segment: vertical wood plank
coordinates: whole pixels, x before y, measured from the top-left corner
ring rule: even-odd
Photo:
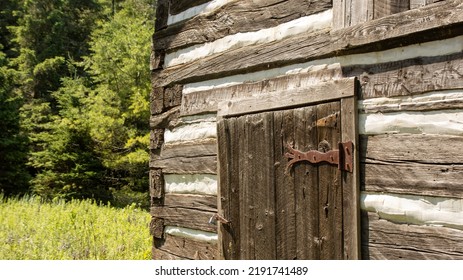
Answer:
[[[413,9],[421,7],[426,5],[427,4],[426,2],[428,1],[424,0],[410,0],[410,9]]]
[[[377,19],[386,16],[404,11],[406,11],[410,9],[410,0],[387,0],[383,1],[375,1],[374,6],[374,19]]]
[[[359,154],[358,150],[359,146],[357,121],[358,117],[356,96],[346,98],[341,100],[342,142],[352,141],[354,144],[354,150],[353,154],[354,160],[354,166],[353,173],[343,172],[342,178],[343,196],[343,202],[344,214],[343,218],[344,230],[344,259],[360,259],[360,218],[359,195],[360,191],[359,182]]]
[[[292,175],[295,183],[296,205],[297,259],[320,259],[319,229],[319,219],[318,206],[319,200],[318,177],[318,167],[304,162],[294,165]],[[317,148],[317,132],[314,126],[316,122],[316,107],[312,106],[293,110],[294,118],[294,132],[295,148],[303,152]]]
[[[413,9],[417,8],[431,4],[442,1],[445,1],[443,0],[410,0],[410,9]]]
[[[321,164],[318,168],[319,172],[318,176],[319,184],[319,230],[321,246],[320,259],[342,259],[343,255],[342,250],[343,246],[342,233],[342,206],[341,173],[336,166],[325,164]],[[329,150],[336,149],[341,139],[340,130],[340,122],[336,121],[327,125],[317,127],[319,145],[318,150],[325,153]],[[340,102],[331,102],[323,104],[317,106],[317,120],[335,114],[340,114]]]
[[[251,195],[248,183],[248,178],[249,174],[246,172],[239,172],[239,199],[240,211],[239,215],[240,223],[240,259],[251,259],[254,254],[254,241],[252,237],[251,229],[253,226],[253,202],[249,200]],[[249,138],[248,140],[249,131],[247,116],[237,118],[237,128],[239,132],[238,146],[239,148],[238,153],[239,163],[238,169],[239,171],[250,170],[251,165],[249,159]]]
[[[351,17],[350,26],[366,22],[372,19],[373,19],[374,0],[354,0],[352,1],[351,2]]]
[[[246,170],[249,174],[249,186],[253,196],[252,200],[255,205],[254,219],[255,223],[253,235],[255,239],[255,248],[254,259],[276,259],[275,222],[275,195],[274,180],[273,129],[273,112],[267,112],[250,116],[250,122],[251,128],[250,132],[251,148],[249,152],[251,157],[252,165],[252,169]]]
[[[349,25],[349,24],[346,19],[347,12],[346,7],[347,3],[346,2],[350,3],[351,0],[333,0],[333,17],[332,28],[335,30],[343,28]]]
[[[296,214],[295,209],[296,205],[294,183],[294,176],[290,176],[285,173],[288,160],[284,155],[286,152],[285,144],[290,143],[294,143],[293,115],[291,110],[285,111],[278,111],[274,113],[274,132],[275,178],[275,192],[276,238],[276,258],[289,260],[297,258]]]
[[[229,197],[230,184],[229,180],[231,179],[230,173],[231,171],[229,162],[231,159],[229,155],[230,154],[229,149],[231,147],[231,143],[229,143],[229,137],[230,133],[227,122],[223,119],[219,119],[217,122],[217,141],[218,145],[217,149],[218,153],[218,184],[217,203],[218,213],[230,221],[232,216],[230,212],[230,195]],[[220,224],[218,230],[218,241],[219,246],[218,251],[220,259],[233,259],[234,245],[232,233],[229,225]]]
[[[227,119],[219,120],[218,124],[219,160],[219,166],[220,170],[219,175],[219,209],[222,209],[223,216],[231,222],[229,225],[222,225],[219,229],[219,235],[221,247],[219,248],[224,259],[240,259],[240,211],[241,207],[240,202],[240,157],[240,144],[239,140],[242,133],[239,129],[236,118]]]

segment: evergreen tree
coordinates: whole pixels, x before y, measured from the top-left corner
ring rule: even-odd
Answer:
[[[19,110],[22,103],[22,100],[15,91],[16,81],[16,72],[12,69],[8,67],[6,55],[0,51],[0,189],[0,193],[11,194],[19,194],[27,191],[29,176],[26,170],[25,165],[27,148],[26,137],[20,132],[19,115]],[[3,47],[0,44],[0,50]]]

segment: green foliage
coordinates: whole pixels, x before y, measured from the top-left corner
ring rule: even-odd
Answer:
[[[0,78],[11,82],[3,83],[2,93],[2,111],[0,121],[10,119],[17,127],[0,142],[0,150],[9,140],[18,145],[28,140],[27,166],[31,176],[31,190],[45,198],[93,198],[102,201],[114,201],[120,206],[134,201],[148,208],[148,156],[149,134],[148,125],[149,109],[150,75],[149,69],[150,41],[154,24],[154,0],[6,0],[0,27],[2,38],[9,38],[9,57],[2,56],[2,72]],[[24,146],[11,146],[7,147],[23,154],[1,155],[8,160],[4,166],[14,163],[13,158],[24,167]],[[16,175],[6,177],[3,189],[14,186]],[[23,171],[23,179],[29,180]],[[19,166],[13,165],[15,169],[20,170]]]
[[[22,103],[22,100],[15,91],[16,79],[16,72],[8,67],[6,56],[0,50],[0,192],[4,192],[8,194],[13,194],[27,191],[29,177],[24,165],[26,160],[27,142],[27,138],[20,132],[19,115],[19,110]]]
[[[88,36],[92,30],[95,22],[101,16],[98,3],[93,0],[22,0],[18,12],[18,25],[12,28],[16,35],[16,39],[19,49],[19,57],[14,60],[23,76],[23,87],[24,93],[37,98],[44,98],[48,101],[54,101],[49,98],[49,93],[56,90],[60,87],[60,78],[71,75],[66,67],[65,60],[78,60],[88,53]]]
[[[0,240],[4,240],[0,249],[0,259],[17,260],[133,260],[150,259],[151,240],[148,229],[150,218],[150,214],[132,205],[121,209],[113,208],[109,205],[97,204],[93,201],[87,200],[80,201],[74,200],[67,202],[56,198],[50,203],[44,203],[39,197],[27,197],[20,199],[4,199],[0,193]]]

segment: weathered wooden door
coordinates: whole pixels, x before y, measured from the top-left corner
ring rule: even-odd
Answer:
[[[338,149],[338,142],[354,141],[354,158],[357,162],[355,81],[351,78],[296,91],[292,90],[261,98],[222,103],[219,112],[220,119],[218,123],[220,191],[219,196],[219,206],[220,214],[231,223],[221,225],[219,231],[222,254],[225,259],[354,259],[359,257],[357,165],[355,161],[352,172],[339,170],[337,165],[326,163],[312,164],[308,162],[297,162],[290,166],[287,153],[291,153],[291,148],[304,152],[315,150],[322,152]]]

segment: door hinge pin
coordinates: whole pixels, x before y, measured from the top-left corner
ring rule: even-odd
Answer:
[[[216,225],[218,221],[223,224],[230,224],[230,221],[229,221],[222,216],[217,213],[215,213],[209,220],[209,224],[210,224]]]

